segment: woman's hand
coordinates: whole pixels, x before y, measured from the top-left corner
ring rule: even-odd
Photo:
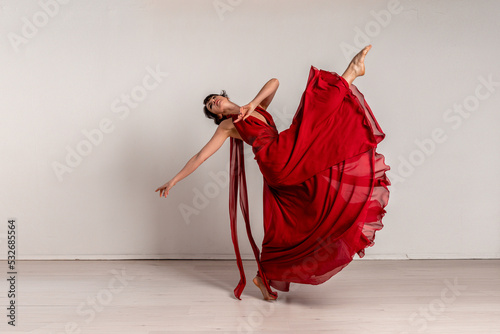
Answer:
[[[159,194],[161,198],[163,196],[165,197],[168,195],[169,191],[175,184],[175,183],[171,181],[169,181],[163,185],[161,187],[157,188],[155,192],[161,191],[160,192]]]
[[[250,103],[244,106],[240,107],[240,114],[236,120],[235,119],[234,123],[241,121],[239,120],[246,120],[254,110],[255,110],[256,106],[253,102],[250,102]]]

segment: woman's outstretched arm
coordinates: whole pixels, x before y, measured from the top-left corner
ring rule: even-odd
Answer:
[[[240,108],[240,114],[235,123],[241,121],[239,120],[244,120],[249,117],[256,107],[259,106],[263,109],[267,109],[269,105],[274,97],[277,90],[279,86],[279,82],[277,78],[272,78],[265,84],[253,100],[248,104]]]
[[[159,192],[160,197],[162,196],[166,197],[168,195],[169,191],[175,184],[189,175],[193,172],[206,160],[220,148],[228,137],[239,137],[236,130],[232,124],[232,119],[227,119],[220,123],[212,138],[210,140],[198,153],[191,158],[177,175],[169,181],[156,189],[155,192]]]

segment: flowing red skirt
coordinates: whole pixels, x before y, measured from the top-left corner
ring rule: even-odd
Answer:
[[[247,232],[258,266],[258,275],[262,277],[268,291],[273,295],[277,296],[270,286],[282,291],[289,291],[290,282],[316,285],[325,282],[351,262],[355,254],[363,258],[366,248],[374,244],[375,232],[383,227],[382,220],[388,200],[390,182],[385,173],[390,167],[384,163],[384,156],[376,152],[376,146],[385,136],[363,96],[354,85],[349,86],[343,78],[334,72],[319,70],[312,66],[306,88],[290,128],[278,134],[272,116],[261,108],[255,109],[267,119],[267,124],[254,117],[250,117],[245,121],[234,124],[245,142],[251,145],[264,179],[263,199],[264,203],[264,236],[261,252],[251,234],[242,141],[231,137],[230,198],[230,212],[232,237],[241,278],[234,292],[239,300],[246,282],[238,246],[236,217],[238,191]]]

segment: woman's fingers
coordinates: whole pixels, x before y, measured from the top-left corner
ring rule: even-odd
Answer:
[[[247,111],[245,108],[245,106],[241,107],[240,108],[240,114],[239,114],[237,119],[234,121],[235,123],[241,121],[242,119],[245,115]]]
[[[161,197],[164,196],[165,198],[168,193],[168,191],[166,191],[166,186],[163,186],[158,188],[154,191],[157,192],[159,191],[159,196]]]
[[[251,117],[251,112],[250,112],[244,116],[243,119],[244,120],[246,120],[250,115]]]
[[[238,121],[243,120],[243,121],[247,119],[250,115],[251,113],[250,109],[252,109],[247,105],[240,109],[240,115],[238,117]]]
[[[235,119],[234,123],[241,121],[244,115],[245,114],[241,113],[240,114],[236,120]]]

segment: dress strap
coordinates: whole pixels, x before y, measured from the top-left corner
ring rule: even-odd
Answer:
[[[247,234],[253,250],[258,266],[258,270],[257,274],[261,277],[269,294],[277,298],[277,293],[272,291],[270,287],[260,262],[260,251],[255,242],[252,235],[249,219],[249,211],[245,171],[243,145],[243,140],[230,137],[230,175],[229,198],[229,209],[231,228],[231,236],[237,260],[237,264],[240,272],[240,280],[234,291],[236,298],[241,300],[240,296],[243,291],[246,284],[246,280],[238,244],[237,229],[237,205],[238,189],[239,187],[240,206],[245,222]]]

